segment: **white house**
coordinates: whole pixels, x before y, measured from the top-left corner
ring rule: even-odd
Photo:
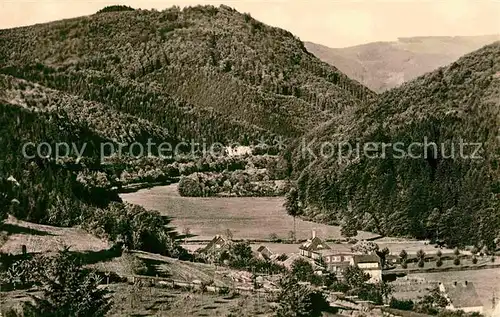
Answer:
[[[381,281],[382,281],[382,268],[380,262],[380,258],[375,254],[366,255],[354,254],[351,265],[355,265],[365,272],[369,274],[371,278],[369,282],[375,283]]]
[[[316,260],[320,260],[322,257],[322,255],[320,251],[326,250],[330,250],[331,248],[326,243],[316,236],[316,231],[313,230],[311,239],[309,239],[299,247],[300,253],[300,255]]]

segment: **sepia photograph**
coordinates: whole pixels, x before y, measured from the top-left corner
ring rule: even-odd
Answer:
[[[500,317],[500,0],[0,0],[0,317],[212,317]]]

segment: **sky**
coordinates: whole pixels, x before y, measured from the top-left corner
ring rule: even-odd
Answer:
[[[166,0],[160,1],[130,0],[0,0],[0,29],[22,26],[91,14],[108,5],[123,4],[136,8],[161,10],[175,5],[184,6],[202,4],[220,5],[225,4],[235,8],[241,12],[248,12],[255,18],[267,24],[289,30],[304,41],[309,41],[332,47],[344,47],[378,41],[393,41],[400,37],[423,36],[458,36],[496,34],[500,33],[500,0],[221,0],[217,1],[207,0]]]

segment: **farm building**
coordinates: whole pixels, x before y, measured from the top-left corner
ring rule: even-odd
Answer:
[[[303,256],[314,259],[315,260],[319,260],[323,257],[322,256],[320,251],[325,250],[329,250],[331,249],[326,243],[316,236],[316,231],[313,230],[311,239],[309,239],[299,247],[300,253]]]
[[[483,305],[476,291],[475,287],[472,282],[466,281],[462,283],[457,282],[449,283],[440,283],[439,287],[440,290],[449,301],[449,306],[445,308],[451,310],[462,310],[465,312],[474,312],[483,313]]]
[[[382,280],[382,268],[380,264],[380,258],[375,254],[366,255],[354,254],[352,264],[358,267],[366,273],[368,273],[371,277],[370,282],[378,282]]]
[[[207,245],[206,247],[200,250],[200,252],[208,252],[221,250],[229,246],[230,245],[230,241],[219,235],[216,235]]]
[[[274,255],[273,253],[268,247],[261,245],[255,252],[255,257],[261,259],[266,260],[270,260],[273,255]]]

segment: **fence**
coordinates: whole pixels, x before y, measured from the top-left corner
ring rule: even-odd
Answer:
[[[232,287],[224,286],[208,285],[201,283],[184,281],[158,277],[139,275],[122,275],[122,277],[127,279],[130,282],[136,285],[143,286],[157,286],[157,285],[175,288],[177,287],[182,288],[186,288],[194,290],[204,287],[206,291],[211,292],[218,293],[224,291],[235,291],[239,293],[252,293],[273,294],[279,291],[279,289],[260,288],[237,286],[230,286]]]

